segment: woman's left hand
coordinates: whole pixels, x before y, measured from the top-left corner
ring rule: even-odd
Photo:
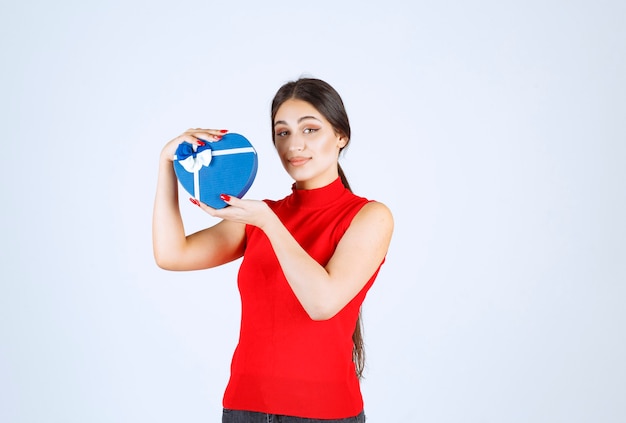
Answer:
[[[256,200],[245,200],[234,197],[235,196],[222,195],[222,198],[229,206],[222,209],[215,209],[199,201],[192,201],[210,215],[214,217],[235,222],[247,224],[262,228],[277,217],[265,202]]]

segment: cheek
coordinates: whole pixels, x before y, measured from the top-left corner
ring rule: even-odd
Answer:
[[[332,140],[328,140],[324,147],[324,150],[327,154],[338,155],[339,151],[339,148],[335,139],[330,139]]]
[[[284,143],[276,142],[274,144],[275,149],[277,153],[277,154],[282,155],[284,151]]]
[[[282,147],[279,145],[275,145],[275,149],[278,156],[278,158],[285,167],[287,163],[288,149],[283,146]]]

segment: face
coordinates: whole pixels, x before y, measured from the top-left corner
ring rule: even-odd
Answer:
[[[295,180],[297,189],[311,189],[323,187],[334,181],[338,176],[338,157],[340,149],[346,145],[348,139],[336,133],[331,124],[309,103],[302,100],[290,99],[283,103],[279,108],[274,119],[274,143],[282,163],[289,175]]]

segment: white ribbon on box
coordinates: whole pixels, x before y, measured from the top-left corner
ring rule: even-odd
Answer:
[[[174,155],[174,160],[177,160],[187,172],[193,173],[194,177],[194,198],[200,201],[199,180],[199,171],[205,166],[209,166],[213,156],[217,156],[247,153],[256,153],[253,147],[242,147],[240,148],[236,148],[221,150],[217,150],[205,149],[195,155],[190,155],[182,160],[178,160],[178,156]]]

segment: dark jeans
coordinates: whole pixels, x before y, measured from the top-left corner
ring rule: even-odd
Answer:
[[[357,416],[349,418],[329,420],[303,418],[287,416],[267,414],[258,412],[243,411],[237,410],[223,409],[222,423],[364,423],[366,419],[363,411]]]

